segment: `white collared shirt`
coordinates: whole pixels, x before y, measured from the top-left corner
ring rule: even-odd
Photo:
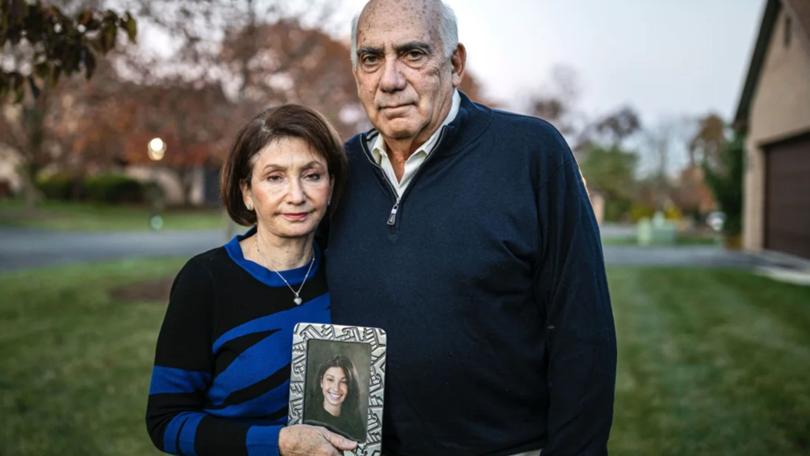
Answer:
[[[398,180],[395,173],[391,162],[388,156],[387,149],[382,135],[378,134],[374,140],[369,141],[368,147],[371,151],[372,157],[377,164],[381,167],[392,186],[396,190],[398,197],[401,197],[417,171],[427,158],[429,154],[438,141],[442,128],[452,122],[457,116],[461,100],[458,90],[454,90],[451,105],[451,109],[441,125],[428,140],[409,156],[404,165],[404,171],[401,180]]]

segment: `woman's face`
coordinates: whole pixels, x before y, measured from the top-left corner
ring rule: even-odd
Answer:
[[[252,173],[250,177],[250,186],[243,185],[242,190],[244,200],[247,207],[254,206],[259,227],[278,239],[303,237],[312,234],[325,214],[332,191],[332,185],[326,160],[305,141],[294,137],[282,137],[268,144],[253,157]]]
[[[321,381],[321,387],[325,402],[330,405],[336,407],[340,407],[345,400],[348,393],[348,380],[345,375],[344,370],[340,367],[329,367],[325,372]]]

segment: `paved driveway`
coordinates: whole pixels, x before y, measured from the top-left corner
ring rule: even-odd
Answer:
[[[0,228],[0,271],[5,271],[43,266],[134,257],[174,256],[187,257],[224,244],[227,240],[224,230],[198,231],[124,232],[102,233],[75,233],[9,228]],[[796,268],[789,260],[779,256],[729,251],[713,246],[649,247],[608,245],[603,248],[607,265],[639,265],[737,267],[749,268],[762,267],[781,267]]]
[[[222,245],[226,241],[224,230],[200,231],[126,232],[98,233],[76,233],[21,229],[0,228],[0,271],[79,262],[116,259],[130,257],[175,256],[189,256]]]
[[[697,266],[720,267],[749,267],[768,266],[772,265],[773,261],[761,256],[739,251],[729,251],[716,246],[700,246],[646,247],[627,245],[618,246],[608,245],[603,248],[606,264],[611,265],[647,265],[670,266]]]

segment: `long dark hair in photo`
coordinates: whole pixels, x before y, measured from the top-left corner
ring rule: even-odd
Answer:
[[[350,414],[354,415],[359,414],[359,385],[357,381],[357,373],[352,363],[349,358],[343,355],[335,355],[324,362],[318,370],[317,381],[313,386],[313,397],[315,398],[317,406],[321,407],[324,401],[323,393],[320,386],[326,371],[330,368],[337,367],[342,369],[346,377],[348,389],[347,396],[341,408],[343,414]]]

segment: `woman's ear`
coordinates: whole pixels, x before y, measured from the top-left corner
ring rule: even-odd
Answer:
[[[240,184],[240,188],[242,195],[243,203],[247,210],[252,211],[254,210],[254,205],[252,197],[252,193],[249,186],[248,182],[243,180]]]

